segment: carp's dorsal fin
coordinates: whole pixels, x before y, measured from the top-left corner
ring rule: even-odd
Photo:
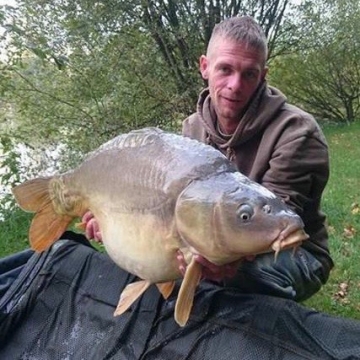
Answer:
[[[141,280],[130,284],[125,287],[120,296],[120,298],[116,309],[113,316],[117,316],[122,314],[141,296],[148,288],[151,284],[151,281]]]
[[[54,210],[51,202],[49,201],[35,216],[32,221],[29,232],[29,236],[31,247],[35,250],[40,252],[45,250],[60,238],[71,222],[73,218],[67,215],[62,215],[56,214]]]
[[[192,308],[195,291],[197,286],[200,281],[202,274],[202,265],[198,262],[193,257],[190,263],[187,267],[184,278],[181,285],[177,299],[175,307],[175,321],[181,326],[185,326],[188,320]]]
[[[27,181],[11,189],[17,202],[20,207],[24,210],[30,212],[36,212],[43,207],[43,204],[49,201],[49,183],[52,177],[42,177]]]
[[[162,295],[164,299],[168,299],[168,298],[171,294],[175,286],[175,281],[167,281],[169,282],[157,283],[156,284],[156,285]]]

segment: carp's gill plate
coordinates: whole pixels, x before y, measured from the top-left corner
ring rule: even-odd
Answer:
[[[165,297],[170,296],[175,280],[182,277],[176,255],[180,249],[188,265],[179,292],[175,309],[175,320],[182,326],[186,324],[191,310],[195,289],[201,277],[202,266],[193,259],[193,254],[200,254],[214,264],[221,265],[238,260],[245,256],[273,251],[277,253],[282,249],[298,245],[307,238],[303,228],[302,220],[271,192],[239,173],[229,160],[212,147],[179,135],[167,133],[155,128],[146,128],[118,136],[87,155],[79,167],[63,174],[32,179],[13,188],[13,193],[20,207],[26,211],[35,212],[29,231],[30,245],[37,251],[45,250],[60,237],[75,217],[81,217],[89,209],[98,221],[106,251],[117,265],[142,279],[126,287],[123,291],[115,315],[121,314],[154,282]]]

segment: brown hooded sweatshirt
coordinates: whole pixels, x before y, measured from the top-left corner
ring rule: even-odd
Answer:
[[[217,117],[211,103],[208,88],[200,94],[196,112],[186,119],[183,124],[183,135],[190,137],[211,145],[218,149],[237,165],[238,170],[253,180],[261,184],[285,200],[289,207],[301,216],[304,222],[306,231],[311,238],[301,245],[319,259],[324,266],[324,270],[328,273],[333,266],[328,247],[328,236],[325,224],[325,216],[320,210],[321,196],[329,176],[329,169],[328,148],[324,135],[313,117],[300,109],[287,103],[284,95],[278,90],[262,82],[242,117],[233,135],[225,135],[218,131]]]

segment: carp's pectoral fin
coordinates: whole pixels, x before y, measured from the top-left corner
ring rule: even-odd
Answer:
[[[189,318],[193,303],[195,292],[197,286],[200,281],[202,274],[202,265],[193,258],[192,259],[186,270],[185,275],[180,288],[175,307],[175,321],[181,326],[185,326]]]
[[[122,314],[141,296],[148,288],[151,284],[151,281],[141,280],[130,284],[125,287],[120,296],[120,298],[118,304],[114,313],[114,316],[118,316]]]
[[[171,294],[175,286],[175,281],[167,281],[169,282],[157,283],[155,284],[162,295],[164,299],[168,299],[168,298]]]
[[[31,247],[35,250],[40,252],[45,250],[57,240],[58,240],[67,228],[71,222],[73,218],[67,215],[60,215],[55,213],[51,203],[49,202],[37,213],[33,219],[30,227],[29,236]]]

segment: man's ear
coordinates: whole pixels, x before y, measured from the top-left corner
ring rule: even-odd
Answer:
[[[199,66],[202,77],[204,80],[208,80],[208,78],[209,66],[207,57],[205,55],[201,55],[201,56],[199,60]]]
[[[270,69],[266,66],[265,66],[262,72],[262,80],[265,80],[269,70]]]

